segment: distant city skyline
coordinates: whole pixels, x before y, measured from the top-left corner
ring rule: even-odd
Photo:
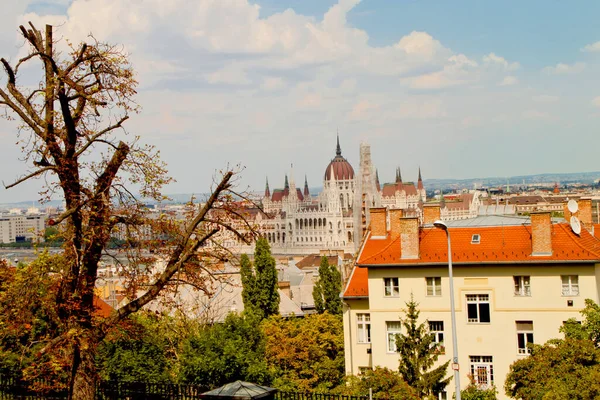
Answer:
[[[7,0],[0,16],[0,56],[14,61],[24,54],[17,26],[31,21],[39,27],[47,23],[57,26],[55,35],[76,42],[91,33],[100,40],[122,44],[130,55],[140,83],[137,99],[143,111],[125,124],[128,131],[157,146],[177,182],[166,188],[165,193],[200,193],[208,191],[215,170],[238,163],[245,167],[240,185],[260,191],[267,175],[272,187],[283,186],[284,175],[293,162],[296,182],[303,184],[306,173],[310,187],[322,185],[324,168],[335,155],[335,139],[338,129],[343,154],[357,170],[360,141],[368,141],[382,181],[391,181],[398,165],[405,179],[416,182],[419,165],[425,180],[539,174],[598,170],[597,153],[600,112],[600,35],[595,18],[600,14],[600,2],[582,1],[575,5],[565,2],[478,2],[351,0],[170,1],[150,0],[141,3],[125,0]],[[16,123],[0,120],[0,178],[6,185],[27,171],[16,144]],[[34,181],[10,190],[0,189],[0,204],[35,199],[43,181]],[[27,84],[36,85],[40,72],[33,69],[22,71]]]

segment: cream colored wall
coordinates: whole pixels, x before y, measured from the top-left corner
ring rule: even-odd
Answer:
[[[462,387],[467,386],[471,355],[493,356],[494,382],[499,390],[499,398],[505,398],[503,384],[511,363],[524,356],[518,354],[515,321],[533,321],[535,343],[541,344],[550,339],[562,336],[557,329],[569,318],[581,319],[580,311],[584,306],[584,301],[587,297],[598,301],[600,270],[600,265],[586,264],[531,266],[521,264],[500,266],[454,266],[454,278],[459,360]],[[371,319],[372,365],[380,365],[396,370],[398,366],[398,354],[387,353],[386,338],[386,321],[398,321],[401,313],[412,292],[419,306],[421,320],[444,321],[444,331],[446,354],[440,357],[440,363],[452,357],[452,345],[448,275],[447,268],[374,268],[369,268],[369,300]],[[467,323],[466,309],[466,294],[490,294],[490,324]],[[351,308],[353,343],[349,342],[346,333],[346,349],[351,347],[354,358],[352,372],[357,374],[359,365],[364,366],[364,345],[356,344],[356,313],[360,311],[350,302]],[[562,296],[560,275],[579,275],[579,295],[571,297]],[[514,275],[529,275],[531,279],[531,297],[514,296]],[[384,298],[384,277],[399,277],[400,296],[395,298]],[[441,276],[442,296],[426,296],[426,277]],[[454,382],[446,388],[453,393]],[[573,307],[567,306],[567,300],[573,300]],[[346,367],[350,373],[348,361]]]
[[[357,320],[356,314],[361,313],[369,313],[369,303],[367,299],[361,299],[357,300],[344,301],[343,325],[344,332],[345,366],[346,374],[358,374],[361,367],[373,367],[371,355],[366,350],[371,348],[371,344],[362,343],[358,343]]]

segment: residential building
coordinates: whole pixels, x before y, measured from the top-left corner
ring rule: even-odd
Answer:
[[[47,217],[45,214],[0,214],[0,243],[11,243],[25,241],[44,241],[45,222]]]
[[[569,318],[580,319],[586,297],[598,301],[600,286],[600,241],[584,227],[579,233],[563,220],[552,220],[550,211],[520,217],[486,216],[468,220],[447,222],[452,248],[460,377],[463,388],[469,383],[469,375],[481,386],[495,385],[499,390],[499,398],[505,398],[503,387],[510,364],[528,354],[527,343],[541,344],[552,338],[560,337],[559,328]],[[446,233],[431,224],[440,217],[439,207],[425,207],[422,223],[416,217],[404,217],[399,210],[371,209],[371,224],[344,292],[344,328],[347,374],[356,374],[365,368],[380,366],[397,369],[400,358],[395,351],[393,338],[401,329],[399,323],[411,295],[419,305],[421,321],[428,321],[429,327],[436,340],[445,344],[439,362],[444,362],[452,358],[452,341]],[[587,222],[590,208],[581,203],[576,217]],[[455,386],[451,382],[443,398],[451,399]],[[589,226],[590,230],[598,232],[597,226]]]

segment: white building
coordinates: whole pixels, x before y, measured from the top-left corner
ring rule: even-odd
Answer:
[[[20,214],[2,214],[0,217],[0,242],[5,243],[12,243],[20,241],[44,241],[45,222],[47,217],[45,214],[28,214],[24,215]]]

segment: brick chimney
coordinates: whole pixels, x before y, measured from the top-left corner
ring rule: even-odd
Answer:
[[[423,224],[433,224],[436,220],[440,220],[441,216],[440,205],[434,204],[430,204],[432,205],[424,205],[423,208]]]
[[[419,221],[417,217],[405,217],[400,219],[399,220],[400,234],[401,256],[402,259],[419,259]]]
[[[583,199],[583,198],[578,201],[578,211],[577,215],[581,223],[588,231],[592,231],[592,199]]]
[[[550,213],[549,211],[543,211],[539,212],[532,212],[530,216],[531,220],[532,236],[532,256],[546,256],[552,254],[552,227]]]
[[[400,236],[400,231],[401,227],[400,225],[400,221],[404,214],[403,209],[389,209],[390,225],[390,232],[392,240],[394,240]]]
[[[386,237],[387,233],[386,208],[370,208],[370,217],[371,237],[377,237],[381,238]]]

